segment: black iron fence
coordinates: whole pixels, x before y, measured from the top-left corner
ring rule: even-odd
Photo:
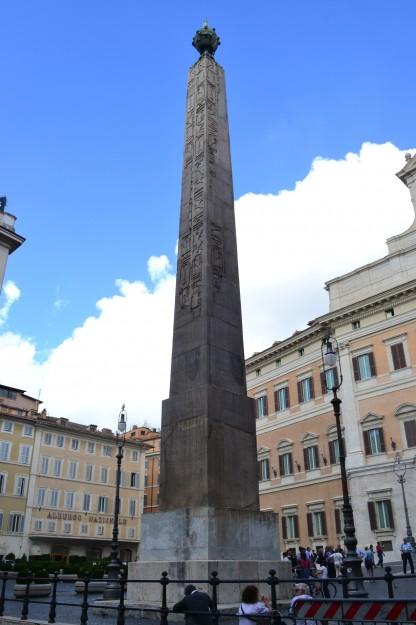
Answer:
[[[11,578],[6,571],[1,572],[0,585],[0,617],[7,616],[7,604],[12,603],[21,603],[20,621],[30,620],[30,609],[32,605],[48,606],[48,623],[65,622],[66,608],[74,608],[78,613],[77,619],[80,625],[88,625],[92,608],[104,609],[115,616],[117,625],[126,625],[126,613],[157,618],[161,625],[168,625],[172,609],[168,607],[167,588],[169,584],[187,585],[185,584],[207,585],[212,601],[212,608],[209,614],[212,625],[219,625],[220,619],[238,618],[236,611],[228,611],[221,609],[218,600],[219,585],[234,584],[267,584],[270,590],[270,614],[261,616],[256,614],[255,621],[267,625],[327,625],[349,623],[362,623],[412,625],[416,622],[416,575],[394,575],[390,567],[386,567],[384,575],[358,578],[370,582],[381,582],[385,584],[381,597],[354,599],[349,596],[349,586],[358,579],[345,576],[319,581],[313,578],[305,579],[279,578],[274,570],[270,570],[267,579],[219,579],[217,572],[213,572],[209,579],[185,580],[170,579],[165,571],[159,579],[138,580],[128,579],[122,574],[119,578],[119,597],[116,601],[96,603],[91,595],[93,582],[105,584],[106,580],[85,577],[78,580],[83,583],[81,603],[58,600],[58,585],[72,583],[62,578],[57,571],[52,577],[42,578],[29,573],[27,577],[15,579],[23,589],[21,597],[6,596],[7,581]],[[126,604],[126,591],[128,583],[145,584],[158,584],[160,588],[160,605],[153,607],[142,605]],[[306,583],[310,590],[309,594],[315,598],[302,602],[302,608],[299,612],[288,610],[289,599],[282,600],[279,596],[279,587],[290,585],[300,582]],[[395,597],[395,591],[402,580],[412,580],[413,588],[410,597]],[[39,584],[50,584],[50,600],[41,600],[33,597],[32,593]],[[206,612],[187,612],[195,616],[207,616]]]

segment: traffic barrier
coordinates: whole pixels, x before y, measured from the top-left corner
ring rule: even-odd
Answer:
[[[360,599],[346,600],[306,600],[300,599],[293,605],[293,612],[296,618],[326,620],[338,620],[363,622],[367,621],[376,622],[416,622],[416,601],[403,599],[399,600],[364,600]]]

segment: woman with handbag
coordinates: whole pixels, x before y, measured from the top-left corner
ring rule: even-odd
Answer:
[[[266,625],[270,622],[270,612],[269,601],[267,597],[263,596],[259,600],[259,591],[257,587],[253,585],[246,586],[242,593],[242,601],[238,612],[239,620],[239,625],[253,625],[253,622],[259,625],[263,623]]]

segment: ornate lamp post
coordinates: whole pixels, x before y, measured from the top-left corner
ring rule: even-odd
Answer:
[[[125,441],[126,423],[127,415],[124,404],[123,404],[118,421],[118,426],[116,434],[117,446],[117,453],[116,490],[114,506],[114,521],[110,556],[111,560],[108,566],[108,582],[103,594],[104,599],[119,599],[120,595],[120,583],[119,579],[121,564],[119,557],[119,544],[118,540],[119,530],[120,493],[121,471],[121,465],[123,457],[123,449]]]
[[[394,473],[395,473],[402,490],[402,495],[405,514],[406,524],[406,536],[411,544],[414,551],[415,549],[415,539],[412,534],[412,530],[410,524],[409,515],[404,486],[405,482],[405,476],[407,469],[406,463],[401,461],[400,455],[396,454],[393,466]]]
[[[344,566],[347,571],[348,577],[355,578],[362,578],[361,558],[357,556],[356,550],[357,546],[352,506],[350,500],[345,461],[345,453],[341,427],[341,400],[337,395],[343,381],[340,360],[338,343],[335,337],[331,337],[330,328],[325,328],[325,334],[322,340],[321,349],[323,372],[326,386],[328,391],[332,391],[333,396],[331,402],[335,418],[337,435],[339,459],[343,499],[343,504],[342,508],[344,524],[344,531],[345,537],[344,542],[347,554],[344,560]],[[361,579],[348,582],[348,596],[355,597],[364,597],[368,595]]]

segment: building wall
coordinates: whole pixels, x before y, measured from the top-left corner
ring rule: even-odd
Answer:
[[[159,511],[159,491],[160,469],[160,430],[154,428],[150,428],[146,426],[134,426],[128,434],[131,438],[145,442],[147,446],[145,454],[144,500],[144,513]]]

